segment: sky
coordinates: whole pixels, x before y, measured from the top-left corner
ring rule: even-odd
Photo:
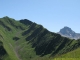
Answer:
[[[78,33],[80,33],[80,0],[0,0],[0,18],[4,17],[5,16],[9,16],[7,17],[13,18],[17,20],[24,19],[28,19],[32,21],[42,25],[50,31],[55,32],[59,32],[59,30],[65,26],[67,26],[71,28],[72,28],[72,30]]]

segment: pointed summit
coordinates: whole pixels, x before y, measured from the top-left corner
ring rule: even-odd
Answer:
[[[70,28],[66,26],[60,30],[60,33],[64,35],[73,35],[74,37],[75,33],[71,28]]]
[[[79,39],[80,38],[80,34],[76,33],[70,28],[66,26],[64,28],[60,29],[59,34],[65,37],[71,38],[74,39]]]

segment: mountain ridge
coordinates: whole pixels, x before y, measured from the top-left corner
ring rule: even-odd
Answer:
[[[26,19],[20,20],[22,21],[17,21],[14,19],[7,17],[2,17],[4,18],[0,18],[0,21],[4,24],[0,24],[0,36],[1,34],[0,40],[3,44],[3,46],[7,53],[7,55],[5,54],[4,56],[6,57],[2,59],[5,60],[21,60],[19,59],[24,60],[50,60],[50,57],[54,58],[55,57],[58,55],[61,55],[74,50],[80,47],[80,40],[69,39],[65,37],[63,37],[59,34],[55,33],[49,31],[41,25],[38,24],[30,21]],[[12,30],[7,30],[9,29],[5,27],[8,27]],[[16,55],[17,53],[17,57]]]

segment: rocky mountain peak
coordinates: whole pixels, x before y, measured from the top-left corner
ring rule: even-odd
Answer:
[[[64,28],[60,29],[59,34],[65,37],[71,38],[74,39],[79,39],[80,38],[80,34],[75,32],[70,28],[66,26]]]

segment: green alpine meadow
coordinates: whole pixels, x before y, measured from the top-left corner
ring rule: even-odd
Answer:
[[[51,32],[41,25],[31,21],[27,19],[16,20],[7,16],[0,18],[0,60],[80,60],[80,39],[77,40],[68,38],[67,37],[63,37],[59,34],[52,32]],[[53,27],[52,27],[53,29],[55,28]]]

